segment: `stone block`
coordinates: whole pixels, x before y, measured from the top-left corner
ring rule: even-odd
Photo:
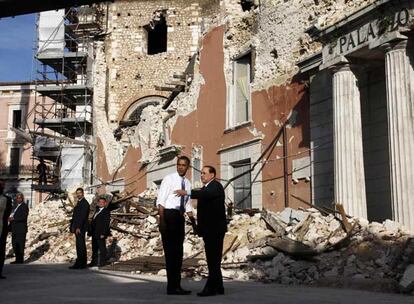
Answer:
[[[399,288],[400,286],[401,291],[406,293],[410,292],[414,290],[414,265],[412,264],[410,264],[406,269],[399,283]]]

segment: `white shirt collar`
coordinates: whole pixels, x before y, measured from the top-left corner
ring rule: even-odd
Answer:
[[[207,187],[214,179],[215,178],[211,179],[208,183],[203,186],[206,187]]]

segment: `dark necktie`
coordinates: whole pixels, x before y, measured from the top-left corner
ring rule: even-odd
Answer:
[[[185,211],[185,196],[181,196],[180,199],[180,211],[183,215]],[[181,185],[181,190],[185,190],[185,180],[186,179],[182,178]]]

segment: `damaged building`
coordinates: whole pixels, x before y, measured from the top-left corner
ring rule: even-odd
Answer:
[[[305,84],[298,80],[265,87],[266,77],[258,72],[258,59],[260,55],[255,37],[260,13],[258,4],[235,1],[195,1],[190,5],[185,1],[116,1],[108,7],[108,35],[96,44],[94,102],[94,116],[96,120],[97,156],[96,174],[106,181],[122,179],[126,189],[140,193],[147,188],[155,188],[166,174],[175,171],[175,155],[187,155],[192,161],[191,178],[194,185],[200,185],[200,168],[208,163],[218,168],[218,176],[226,186],[228,203],[233,203],[236,208],[261,208],[282,209],[286,206],[298,207],[300,202],[292,198],[290,193],[310,201],[310,170],[308,122],[308,100]]]
[[[409,228],[414,229],[414,209],[410,207],[414,186],[410,153],[413,143],[413,119],[412,57],[413,4],[408,1],[380,0],[320,1],[302,0],[284,1],[204,0],[138,1],[118,0],[86,7],[52,12],[55,22],[52,26],[48,17],[44,27],[59,29],[48,33],[46,49],[38,48],[37,59],[46,67],[40,72],[56,77],[37,86],[38,99],[47,98],[53,103],[35,122],[44,134],[58,134],[60,178],[58,187],[62,190],[81,183],[93,190],[96,185],[107,184],[107,190],[115,189],[137,195],[154,192],[164,176],[175,171],[175,156],[187,155],[193,164],[188,175],[195,186],[199,186],[200,170],[204,164],[217,167],[218,177],[226,188],[226,203],[242,209],[263,208],[279,211],[287,207],[315,206],[330,207],[333,202],[343,203],[347,214],[378,221],[393,219]],[[57,48],[51,44],[52,40],[62,41]],[[51,39],[51,33],[61,35],[56,39]]]

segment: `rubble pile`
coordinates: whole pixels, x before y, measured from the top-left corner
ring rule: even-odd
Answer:
[[[396,223],[388,220],[383,223],[371,222],[355,218],[348,218],[348,223],[351,228],[346,231],[343,218],[336,214],[323,214],[316,209],[298,210],[287,208],[281,212],[276,213],[264,210],[253,214],[242,213],[233,215],[229,222],[229,228],[224,240],[223,257],[223,277],[241,280],[253,280],[286,284],[315,284],[332,281],[339,283],[341,279],[353,281],[362,280],[386,280],[395,283],[400,280],[414,253],[414,245],[411,241],[410,234]],[[26,257],[27,261],[60,262],[72,262],[76,256],[74,238],[69,232],[70,207],[64,208],[61,202],[48,201],[31,210],[29,220],[29,230],[27,238]],[[124,261],[141,256],[163,256],[162,244],[158,228],[157,210],[134,203],[128,213],[117,210],[112,212],[112,236],[108,241],[109,251],[112,256],[110,261]],[[202,239],[193,234],[191,226],[187,224],[184,248],[184,258],[199,258],[199,266],[190,273],[198,275],[207,273]],[[404,278],[406,286],[412,282]],[[92,253],[89,242],[88,254]]]
[[[262,246],[254,249],[252,253],[267,255],[267,259],[258,259],[250,267],[249,279],[272,281],[284,284],[309,284],[321,282],[327,282],[342,279],[350,281],[355,280],[390,280],[393,284],[399,281],[402,273],[409,262],[414,248],[410,241],[410,234],[402,229],[398,224],[388,220],[381,224],[376,222],[370,223],[366,220],[353,218],[349,220],[353,229],[347,233],[343,228],[341,220],[333,215],[322,216],[320,212],[311,208],[304,212],[287,209],[278,215],[281,223],[285,230],[285,236],[288,240],[297,241],[306,246],[296,246],[297,252],[293,251],[288,252],[279,247],[276,249],[271,245],[275,242],[269,240]]]

